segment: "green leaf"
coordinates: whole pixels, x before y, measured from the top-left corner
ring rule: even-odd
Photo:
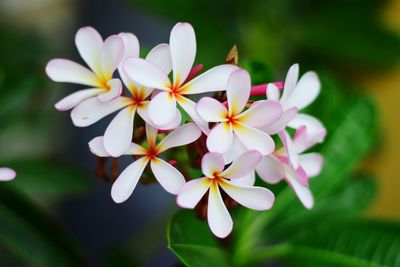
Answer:
[[[208,227],[207,222],[196,219],[194,211],[182,210],[175,214],[168,227],[167,232],[168,246],[175,254],[186,266],[197,267],[201,267],[205,266],[210,267],[222,267],[229,266],[227,258],[227,252],[222,248],[221,244],[212,234]]]
[[[22,259],[26,261],[29,266],[67,266],[83,266],[83,259],[78,249],[75,244],[65,232],[59,227],[48,213],[34,203],[34,201],[26,197],[8,184],[1,184],[0,189],[0,243],[10,251]]]
[[[78,194],[86,192],[92,187],[89,179],[89,174],[74,165],[61,162],[49,159],[28,159],[19,159],[7,161],[3,161],[2,164],[11,167],[17,171],[18,175],[18,179],[13,180],[10,184],[29,195],[35,198],[40,197],[56,197],[60,198],[72,194]]]
[[[280,259],[288,266],[298,265],[301,261],[302,266],[326,266],[349,267],[393,267],[400,266],[400,224],[387,222],[362,220],[360,219],[351,219],[349,220],[334,220],[322,222],[318,225],[312,227],[306,228],[300,233],[294,236],[285,244],[263,248],[255,252],[252,258],[254,262],[262,262],[263,259],[268,261]]]

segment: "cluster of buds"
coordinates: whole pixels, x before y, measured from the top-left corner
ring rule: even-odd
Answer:
[[[125,155],[131,155],[134,161],[118,175],[114,165],[113,171],[116,177],[112,184],[111,195],[113,200],[119,204],[129,198],[140,179],[147,181],[152,172],[156,181],[168,192],[176,196],[178,205],[184,208],[197,209],[199,217],[206,219],[213,234],[223,239],[232,231],[233,223],[227,207],[238,204],[256,210],[268,210],[273,206],[275,197],[269,189],[255,185],[256,174],[269,185],[285,180],[307,209],[313,207],[313,198],[309,188],[308,179],[319,174],[323,161],[320,154],[303,152],[323,140],[327,131],[316,118],[299,112],[318,97],[321,85],[315,72],[307,72],[299,80],[299,68],[296,63],[289,69],[285,82],[274,82],[252,86],[249,72],[237,66],[237,50],[231,50],[225,63],[200,74],[203,65],[193,66],[196,53],[196,38],[192,26],[187,23],[178,23],[173,27],[168,44],[157,45],[143,58],[139,58],[139,41],[133,33],[122,33],[110,36],[104,41],[98,32],[90,27],[81,28],[76,34],[75,43],[80,54],[89,68],[66,59],[52,59],[45,70],[51,79],[57,82],[66,82],[84,85],[91,88],[78,91],[62,99],[54,106],[61,111],[71,110],[71,117],[75,126],[82,127],[91,125],[108,115],[118,111],[102,136],[96,137],[88,143],[91,152],[102,159],[109,157],[116,158]],[[199,179],[190,175],[192,169],[200,169],[203,174]],[[173,152],[167,150],[185,145],[187,149]],[[196,103],[190,96],[199,94],[204,94]],[[134,120],[137,112],[141,119]],[[190,120],[182,119],[185,114]]]

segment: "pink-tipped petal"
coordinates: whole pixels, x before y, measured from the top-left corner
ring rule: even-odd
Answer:
[[[307,130],[309,133],[313,133],[323,128],[323,124],[316,118],[310,115],[299,113],[288,123],[289,128],[290,127],[296,129],[300,128],[302,126],[306,126]]]
[[[180,106],[200,128],[203,132],[207,135],[210,131],[208,124],[205,120],[200,117],[196,110],[196,103],[185,97],[181,96],[177,98],[178,103]]]
[[[287,73],[285,81],[284,86],[283,92],[281,98],[282,103],[286,103],[290,96],[293,92],[295,90],[298,79],[299,73],[299,65],[297,64],[293,64],[289,69]]]
[[[174,85],[180,87],[186,79],[193,65],[195,59],[196,53],[196,39],[194,30],[192,26],[188,23],[177,23],[172,30],[170,36],[170,45],[172,64]]]
[[[254,103],[249,109],[242,113],[237,117],[242,123],[253,127],[260,127],[271,123],[277,120],[281,116],[282,112],[282,107],[280,103],[276,101],[270,100],[263,100]]]
[[[275,184],[282,180],[285,177],[284,168],[281,162],[273,156],[269,155],[270,156],[264,156],[256,167],[256,171],[260,178],[266,182],[271,184]]]
[[[115,78],[116,79],[112,79],[107,82],[107,85],[109,89],[103,93],[98,95],[99,100],[102,102],[107,102],[112,100],[115,99],[121,95],[122,91],[122,84],[120,80]]]
[[[217,183],[212,183],[210,187],[208,201],[208,205],[207,218],[209,226],[213,234],[220,238],[224,238],[228,236],[231,232],[233,227],[233,222],[231,217],[222,199],[219,188]]]
[[[210,131],[206,141],[207,147],[210,152],[217,152],[222,154],[228,152],[232,145],[233,141],[233,132],[230,123],[223,122],[218,124]]]
[[[227,89],[226,94],[227,92],[228,107],[230,115],[237,115],[243,110],[246,105],[250,95],[251,80],[248,72],[242,69],[238,69],[233,72],[229,78],[227,85]]]
[[[299,156],[299,159],[300,165],[304,170],[308,177],[314,177],[319,175],[321,171],[323,163],[323,158],[321,154],[315,153],[306,153],[308,154],[303,154]]]
[[[302,126],[297,129],[293,141],[297,153],[301,153],[319,143],[322,143],[325,138],[326,134],[326,130],[325,128],[321,128],[312,132],[308,131],[308,129],[306,126]]]
[[[197,103],[196,108],[196,110],[198,114],[199,114],[201,118],[208,122],[218,122],[225,121],[228,114],[228,112],[225,106],[220,102],[213,98],[209,97],[204,97]]]
[[[81,56],[90,68],[98,75],[100,75],[102,71],[101,68],[101,51],[103,44],[102,38],[98,32],[93,28],[91,27],[83,27],[78,30],[75,37],[75,43],[79,52]]]
[[[114,157],[118,157],[122,155],[128,148],[132,141],[134,121],[135,109],[130,107],[127,107],[120,111],[111,122],[108,126],[105,132],[104,137],[104,145],[105,149],[110,155]]]
[[[293,166],[294,169],[297,169],[299,165],[298,154],[291,138],[287,132],[286,131],[282,131],[278,134],[284,146],[284,148],[286,152],[286,154],[289,160],[290,165]]]
[[[170,90],[171,85],[170,81],[168,77],[163,70],[151,63],[143,59],[139,58],[129,58],[124,62],[123,69],[125,73],[129,78],[137,83],[147,87],[168,91]]]
[[[103,92],[103,89],[94,88],[92,89],[86,89],[75,92],[62,99],[55,104],[55,108],[60,111],[65,111],[73,108],[79,104],[83,101],[87,99],[95,96]]]
[[[233,129],[235,134],[243,144],[248,150],[256,150],[264,156],[272,153],[275,148],[275,144],[272,138],[268,134],[261,131],[253,127],[242,124],[236,124]]]
[[[147,61],[153,64],[158,67],[167,75],[171,72],[172,68],[171,54],[170,50],[170,46],[167,44],[159,44],[151,50],[148,54],[146,58]]]
[[[227,180],[219,181],[219,184],[226,193],[233,199],[240,204],[248,208],[255,210],[266,210],[270,209],[273,205],[275,198],[274,194],[269,190],[265,188],[260,187],[248,186],[240,186],[233,184]]]
[[[101,87],[102,85],[97,77],[93,72],[79,64],[69,60],[65,59],[54,59],[49,61],[46,67],[46,73],[51,80],[58,82],[62,82],[78,84],[87,85],[93,87]]]
[[[267,99],[277,101],[279,101],[280,97],[280,93],[279,90],[275,84],[271,83],[269,83],[267,87],[266,96],[267,94]]]
[[[207,178],[198,178],[200,179],[195,179],[190,181],[183,185],[177,197],[177,203],[180,207],[184,208],[193,209],[205,194],[209,188],[211,184],[211,180]]]
[[[292,94],[288,97],[287,102],[287,107],[295,106],[300,110],[306,107],[310,104],[316,99],[319,94],[320,90],[320,82],[316,73],[314,72],[306,72],[300,79],[295,89]]]
[[[181,87],[182,94],[196,94],[209,92],[222,91],[226,90],[227,86],[227,82],[232,72],[238,69],[238,67],[228,64],[224,64],[226,65],[221,65],[214,67],[185,84]]]
[[[12,180],[16,177],[16,173],[13,169],[6,167],[0,167],[0,181],[8,181]]]
[[[83,101],[78,105],[71,111],[71,117],[73,122],[75,126],[80,127],[85,127],[90,125],[96,122],[106,116],[118,110],[131,104],[131,99],[124,97],[120,97],[111,101],[107,102],[101,102],[96,96],[95,98],[91,98]]]
[[[314,203],[314,199],[310,190],[307,186],[302,185],[291,168],[286,168],[286,179],[288,183],[296,194],[301,202],[307,209],[311,209],[313,207]]]
[[[296,115],[298,111],[297,107],[293,107],[289,109],[282,112],[281,116],[276,120],[271,123],[261,127],[262,130],[267,133],[272,135],[284,130],[288,124]]]
[[[103,136],[99,136],[94,138],[88,143],[91,153],[99,157],[110,157],[111,155],[105,150],[104,145],[104,138]]]
[[[201,131],[197,125],[193,123],[189,123],[181,126],[176,129],[170,133],[161,141],[157,147],[157,148],[159,152],[160,153],[174,147],[182,146],[191,143],[195,141],[200,137],[201,133]]]
[[[261,159],[261,155],[258,151],[254,150],[250,150],[242,154],[224,171],[219,176],[230,179],[240,178],[248,174],[253,171],[260,161]]]
[[[224,168],[225,164],[223,158],[220,153],[210,152],[204,155],[202,159],[201,164],[202,171],[207,177],[214,178],[215,175],[220,173]]]
[[[167,92],[161,92],[155,96],[150,102],[148,112],[149,112],[149,116],[152,122],[157,126],[161,127],[169,124],[173,121],[175,117],[177,112],[179,112],[176,107],[176,101],[174,96],[172,96]]]
[[[185,183],[185,180],[182,174],[178,170],[168,163],[163,160],[159,158],[154,158],[156,159],[151,160],[151,169],[155,177],[162,187],[168,192],[172,194],[177,195],[182,187]]]
[[[145,157],[142,157],[137,160],[131,164],[122,172],[114,183],[111,190],[111,195],[113,200],[117,203],[121,203],[127,200],[130,196],[134,190],[149,160]]]

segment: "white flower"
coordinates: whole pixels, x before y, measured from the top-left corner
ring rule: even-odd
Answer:
[[[124,202],[131,195],[137,184],[145,168],[149,162],[152,171],[155,177],[164,189],[171,194],[177,194],[185,182],[183,175],[171,165],[157,156],[162,153],[171,148],[188,144],[193,142],[199,138],[201,134],[200,130],[194,123],[189,123],[179,127],[170,133],[157,145],[156,143],[157,129],[146,123],[146,130],[148,149],[132,142],[130,146],[124,153],[124,155],[135,155],[142,156],[126,168],[119,176],[112,186],[111,195],[113,199],[116,203]],[[97,137],[88,143],[91,150],[95,155],[102,157],[106,157],[110,156],[103,146],[103,137]]]
[[[320,173],[323,163],[322,155],[315,153],[302,153],[306,150],[318,143],[322,142],[326,134],[326,130],[323,128],[310,132],[304,125],[297,130],[293,140],[291,138],[287,132],[282,131],[278,134],[284,146],[276,151],[271,155],[264,156],[256,167],[256,171],[260,178],[269,183],[273,184],[285,179],[294,191],[303,205],[307,208],[312,208],[314,203],[313,197],[308,185],[308,178],[316,176]]]
[[[239,185],[234,182],[252,172],[260,160],[261,154],[254,150],[244,153],[225,170],[224,169],[225,164],[222,155],[218,153],[207,153],[202,160],[202,171],[205,177],[192,180],[186,183],[182,188],[177,197],[177,204],[184,208],[193,209],[205,194],[208,192],[208,201],[207,218],[209,226],[214,235],[220,238],[224,238],[229,235],[233,227],[233,223],[229,213],[223,201],[220,190],[221,189],[237,202],[246,207],[256,210],[266,210],[271,208],[274,202],[274,195],[270,190],[260,187]]]
[[[16,172],[12,169],[5,167],[0,167],[0,181],[9,181],[15,178],[16,174]]]
[[[194,31],[191,25],[187,23],[177,23],[171,31],[169,45],[172,64],[173,76],[172,81],[169,79],[168,74],[161,68],[156,66],[147,60],[136,58],[131,58],[126,60],[124,66],[125,74],[134,81],[147,87],[161,90],[158,94],[154,96],[149,106],[149,117],[157,127],[162,127],[171,123],[176,117],[179,112],[176,105],[179,104],[182,108],[205,133],[209,131],[207,123],[199,117],[195,110],[195,103],[184,96],[189,95],[215,91],[221,91],[225,89],[227,80],[231,72],[238,68],[233,65],[221,65],[213,68],[201,75],[188,82],[186,80],[195,60],[196,50],[196,40]]]
[[[107,152],[113,157],[117,157],[123,154],[129,146],[132,140],[134,125],[134,118],[137,111],[140,117],[148,123],[152,124],[148,114],[149,101],[147,99],[153,91],[153,89],[142,86],[136,83],[126,76],[120,68],[120,74],[123,81],[129,92],[130,96],[121,96],[111,101],[104,103],[95,98],[85,100],[72,110],[71,115],[74,125],[84,127],[92,124],[104,117],[118,110],[122,109],[111,122],[107,128],[104,135],[104,145]],[[169,46],[166,44],[161,44],[152,49],[148,54],[146,59],[168,72],[171,68],[171,64],[169,52]],[[125,50],[125,54],[124,58],[135,56],[139,56],[139,44],[136,38],[133,34],[125,33],[121,33],[120,36],[124,40]],[[180,112],[171,124],[167,125],[161,129],[170,129],[178,127],[181,121]]]
[[[226,153],[232,146],[234,138],[238,138],[248,150],[253,149],[259,151],[263,156],[272,153],[275,147],[273,139],[266,133],[256,128],[270,123],[276,120],[281,114],[282,110],[281,106],[278,102],[269,100],[259,101],[255,103],[246,111],[242,112],[246,105],[250,95],[251,82],[249,74],[245,70],[239,69],[233,72],[229,78],[227,85],[227,96],[228,108],[213,98],[205,97],[200,100],[196,107],[197,112],[205,121],[218,123],[210,132],[207,139],[207,148],[212,152]]]
[[[65,82],[79,84],[91,87],[90,88],[78,91],[64,98],[55,105],[58,110],[65,111],[73,108],[85,99],[91,98],[97,96],[100,101],[105,102],[112,100],[120,95],[122,91],[122,85],[120,80],[112,77],[114,72],[122,60],[124,53],[124,46],[122,38],[116,35],[108,37],[104,42],[98,32],[92,26],[79,29],[75,37],[75,43],[80,54],[91,70],[73,61],[65,59],[54,59],[49,62],[46,67],[46,73],[51,79],[57,82]]]
[[[319,94],[320,90],[320,82],[316,73],[310,71],[304,74],[298,82],[299,68],[298,64],[295,64],[290,67],[285,80],[283,92],[281,96],[278,88],[273,83],[269,83],[267,89],[267,98],[271,100],[279,101],[284,109],[281,117],[273,123],[261,128],[266,132],[270,134],[276,134],[288,126],[296,129],[303,125],[306,125],[309,131],[314,131],[323,127],[321,122],[320,122],[315,118],[309,115],[298,113],[298,111],[306,107],[314,101]]]

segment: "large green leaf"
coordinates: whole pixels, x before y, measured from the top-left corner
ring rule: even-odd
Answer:
[[[59,198],[67,195],[83,193],[88,191],[91,187],[88,173],[72,164],[69,164],[50,159],[23,159],[18,159],[7,161],[2,161],[3,164],[17,170],[18,174],[18,179],[13,180],[10,185],[14,186],[29,195],[36,198],[49,197],[57,197]]]
[[[51,215],[44,211],[44,209],[36,205],[32,199],[26,197],[18,191],[14,189],[8,184],[1,184],[0,189],[0,243],[6,248],[20,258],[26,261],[29,266],[42,266],[46,267],[57,266],[83,266],[83,259],[78,249],[75,244],[63,230],[56,224]]]
[[[194,211],[181,210],[173,217],[168,227],[167,232],[168,246],[186,266],[197,267],[201,267],[205,266],[210,267],[225,267],[229,266],[227,256],[227,251],[222,248],[221,244],[211,233],[206,222],[196,219]]]

